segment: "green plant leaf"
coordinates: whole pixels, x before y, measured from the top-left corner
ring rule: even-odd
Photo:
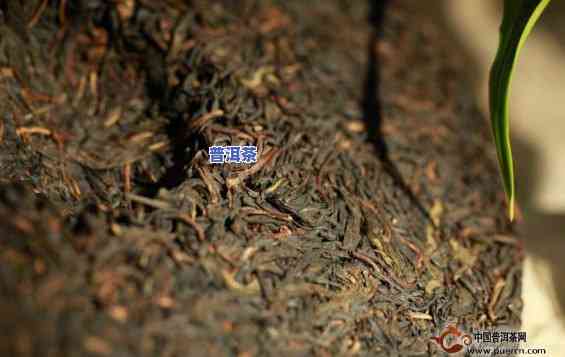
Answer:
[[[500,33],[499,45],[496,57],[491,69],[489,85],[489,98],[492,129],[497,151],[500,169],[508,202],[508,212],[510,220],[514,220],[515,190],[515,182],[512,153],[510,141],[509,114],[509,89],[513,71],[517,59],[526,39],[550,0],[505,0],[503,18]]]

